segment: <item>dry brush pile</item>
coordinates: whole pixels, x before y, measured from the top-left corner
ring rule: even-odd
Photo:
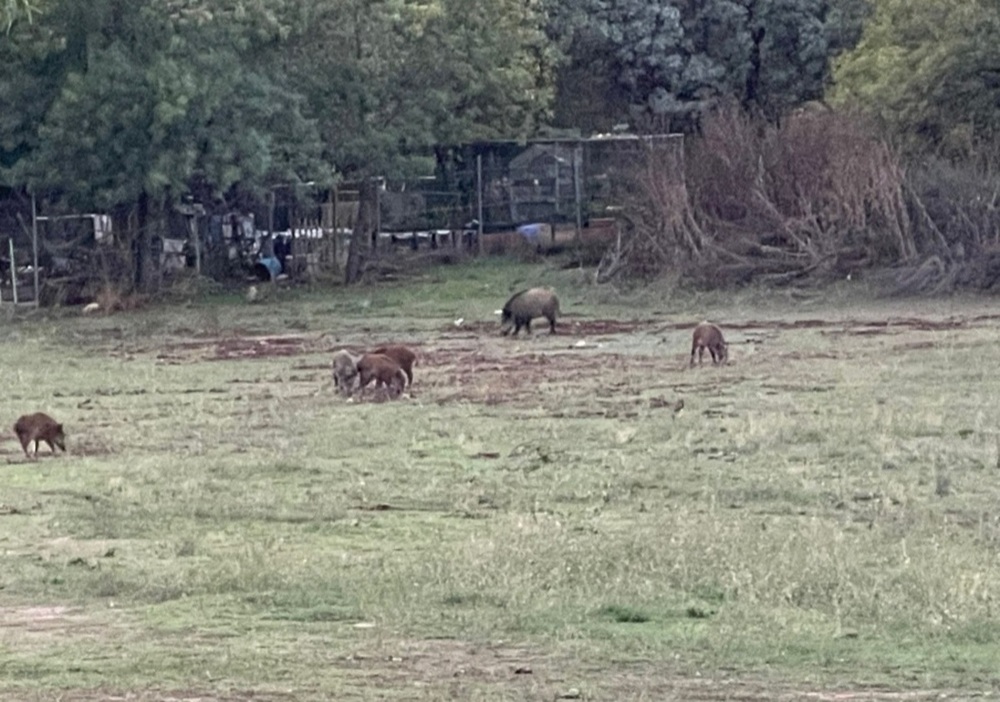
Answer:
[[[649,148],[630,176],[622,249],[608,254],[597,273],[600,281],[620,276],[649,278],[671,270],[708,286],[739,284],[757,280],[780,285],[803,279],[834,278],[872,267],[891,268],[898,290],[939,290],[962,285],[989,287],[1000,278],[1000,217],[997,212],[1000,180],[981,179],[970,170],[928,162],[908,170],[898,154],[862,117],[817,107],[797,110],[778,125],[757,120],[734,108],[721,108],[705,118],[701,135],[672,150]]]

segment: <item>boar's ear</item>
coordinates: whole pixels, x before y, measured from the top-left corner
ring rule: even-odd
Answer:
[[[60,423],[56,425],[57,432],[58,431],[62,432],[63,430],[63,425]]]

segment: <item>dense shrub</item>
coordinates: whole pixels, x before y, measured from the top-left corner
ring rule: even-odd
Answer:
[[[960,287],[991,288],[1000,280],[1000,177],[989,158],[969,158],[959,162],[934,157],[906,164],[868,121],[857,115],[814,106],[798,110],[778,124],[756,119],[731,106],[706,115],[700,134],[669,150],[649,148],[633,170],[625,191],[625,236],[620,252],[608,252],[599,269],[599,281],[621,275],[645,280],[671,271],[708,287],[761,280],[778,284],[843,276],[865,268],[893,269],[891,280],[900,292],[942,291]]]
[[[905,197],[904,170],[890,147],[859,117],[822,109],[802,109],[776,125],[752,118],[734,107],[726,107],[706,116],[701,134],[687,141],[682,157],[650,150],[635,172],[627,213],[631,225],[622,269],[633,276],[648,277],[667,269],[678,269],[707,283],[745,282],[762,276],[778,283],[813,273],[840,274],[855,267],[911,260],[918,252]]]

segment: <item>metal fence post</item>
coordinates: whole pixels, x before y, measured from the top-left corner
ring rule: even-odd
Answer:
[[[17,281],[16,270],[15,255],[13,238],[8,239],[10,258],[10,272],[12,288],[12,301],[16,308],[18,301]]]
[[[38,241],[37,212],[36,197],[33,191],[31,196],[32,214],[32,238],[33,260],[34,307],[38,308],[40,303],[39,298],[40,293],[39,284],[38,255]]]
[[[483,253],[483,231],[484,227],[483,218],[483,194],[482,171],[482,155],[477,153],[476,162],[477,202],[477,254],[481,257]]]

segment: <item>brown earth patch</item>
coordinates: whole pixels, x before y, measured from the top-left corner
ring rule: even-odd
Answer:
[[[804,700],[816,702],[922,702],[932,700],[989,697],[989,692],[969,692],[958,690],[923,690],[901,691],[874,687],[854,690],[812,690],[745,679],[667,678],[664,674],[637,680],[637,673],[623,674],[609,673],[604,680],[586,688],[587,694],[554,681],[541,681],[533,668],[520,673],[512,672],[507,680],[475,670],[470,673],[452,672],[450,677],[431,683],[419,679],[411,682],[405,678],[397,683],[414,693],[398,699],[462,699],[463,693],[481,700],[483,686],[494,687],[499,699],[513,699],[509,696],[515,693],[517,699],[557,700],[564,699],[597,700],[661,700],[665,702],[715,702],[739,700],[745,702],[790,702]],[[210,691],[203,689],[129,689],[113,688],[0,691],[0,700],[12,702],[47,702],[56,699],[66,702],[287,702],[291,700],[368,699],[374,689],[390,690],[397,677],[369,673],[357,681],[358,689],[340,697],[324,692],[300,689],[290,692],[255,690]]]
[[[724,369],[715,369],[721,375],[716,381],[707,369],[692,372],[690,381],[677,374],[688,371],[685,354],[657,353],[652,348],[647,355],[614,353],[595,347],[584,351],[572,345],[555,350],[549,345],[535,353],[513,353],[502,339],[492,340],[469,334],[439,340],[439,346],[426,349],[421,357],[422,364],[433,371],[417,381],[425,397],[439,404],[463,402],[486,405],[511,404],[551,411],[553,417],[634,417],[637,408],[648,409],[642,398],[650,390],[667,389],[672,402],[682,398],[684,392],[724,392],[727,385],[741,380]],[[943,331],[1000,318],[984,314],[973,319],[951,318],[940,320],[906,317],[881,320],[826,320],[822,319],[753,321],[732,325],[733,329],[767,331],[786,329],[818,329],[826,333],[893,334],[905,331]],[[613,334],[655,329],[652,320],[621,322],[605,320],[575,320],[560,327],[560,334],[569,337],[606,333]],[[771,356],[784,361],[839,360],[850,358],[845,352],[834,350],[778,351]],[[930,348],[934,341],[923,340],[900,346],[899,351]],[[496,337],[497,325],[483,323],[464,328],[465,332],[483,328]],[[790,388],[773,387],[768,390],[827,391],[828,387]],[[561,389],[558,394],[536,391],[547,386]],[[573,407],[574,399],[585,399],[589,407]],[[657,328],[688,328],[689,324],[673,324]],[[739,357],[729,364],[739,364]]]
[[[753,679],[670,676],[654,670],[608,671],[592,684],[581,685],[586,693],[573,686],[573,679],[556,671],[521,665],[513,669],[455,668],[446,659],[430,661],[438,669],[437,677],[431,680],[416,675],[396,661],[378,660],[384,670],[376,672],[364,667],[365,660],[356,658],[358,675],[355,685],[341,696],[298,686],[294,691],[178,689],[151,688],[143,689],[103,688],[81,689],[15,689],[0,692],[0,700],[7,702],[47,702],[56,699],[66,702],[288,702],[292,700],[371,699],[372,690],[409,690],[400,699],[483,699],[483,688],[491,689],[500,699],[558,700],[660,700],[664,702],[715,702],[739,700],[745,702],[796,702],[803,700],[818,702],[923,702],[931,700],[989,697],[989,692],[954,690],[897,690],[875,687],[817,690]]]
[[[987,322],[1000,320],[1000,315],[978,315],[970,317],[951,317],[943,319],[934,319],[915,317],[902,317],[879,320],[864,320],[854,319],[834,320],[812,319],[790,320],[751,320],[743,322],[719,323],[725,330],[736,330],[743,331],[763,330],[830,329],[821,333],[838,334],[856,334],[860,335],[886,333],[896,329],[908,329],[922,331],[936,331],[963,328],[980,325]],[[657,331],[693,329],[697,322],[678,322],[658,325]]]
[[[8,692],[0,691],[0,700],[8,700],[12,702],[49,702],[56,700],[67,702],[286,702],[293,700],[303,699],[298,693],[272,692],[255,690],[219,692],[200,689],[164,689],[156,688],[144,689],[92,688],[86,689],[12,690]],[[306,699],[319,699],[312,695]]]
[[[177,364],[199,360],[234,360],[299,356],[308,354],[329,353],[342,349],[356,355],[362,355],[372,349],[390,342],[383,342],[367,347],[355,345],[330,345],[326,335],[300,335],[242,336],[228,334],[224,337],[192,338],[165,344],[157,350],[156,359],[163,364]],[[298,364],[295,369],[327,369],[329,364],[313,364]],[[414,349],[419,349],[423,342],[400,342]]]
[[[79,441],[74,441],[68,446],[70,455],[77,456],[104,456],[114,453],[112,446],[105,442],[96,439],[89,438]]]
[[[303,337],[266,337],[262,338],[239,338],[220,340],[215,347],[215,355],[207,360],[225,360],[255,358],[280,357],[301,355],[313,350],[308,348],[311,341]]]
[[[596,665],[528,649],[505,645],[475,644],[452,640],[428,640],[398,644],[386,650],[353,653],[330,663],[359,674],[364,681],[375,684],[381,689],[412,689],[416,686],[438,698],[462,699],[477,691],[480,699],[490,691],[499,698],[508,699],[515,694],[519,699],[650,700],[708,702],[723,700],[770,701],[815,700],[819,702],[912,702],[950,697],[949,692],[940,690],[902,690],[871,686],[843,686],[838,689],[810,689],[755,675],[693,675],[681,673],[662,662],[645,661],[637,662],[604,661]]]
[[[619,321],[615,320],[583,320],[568,322],[564,325],[572,336],[587,336],[632,333],[656,324],[656,320]],[[556,329],[561,333],[564,329],[560,326]]]
[[[78,611],[66,606],[54,605],[48,606],[0,607],[0,627],[49,628],[55,626],[60,626],[73,621],[80,621],[85,619]]]
[[[537,334],[538,349],[500,337],[496,320],[466,323],[459,328],[449,324],[427,341],[401,341],[417,350],[416,395],[423,401],[441,404],[464,402],[486,405],[511,404],[552,412],[557,416],[634,416],[637,407],[648,409],[644,398],[649,391],[664,390],[671,403],[681,398],[681,392],[724,392],[727,385],[742,379],[721,368],[716,381],[707,369],[689,377],[676,374],[687,371],[687,349],[629,348],[627,353],[616,353],[602,343],[582,343],[581,338],[658,332],[669,329],[690,329],[692,322],[662,323],[649,318],[636,320],[584,319],[568,316],[561,319],[556,335],[551,339],[543,319]],[[342,347],[358,355],[368,350],[356,344],[331,346],[331,334],[240,335],[229,333],[214,338],[191,335],[163,346],[157,358],[168,363],[314,356],[287,364],[291,374],[229,381],[252,383],[296,383],[303,386],[328,383],[328,363],[316,356]],[[1000,319],[1000,315],[980,315],[976,317],[859,319],[750,320],[725,327],[747,333],[746,343],[762,343],[761,338],[791,329],[816,329],[825,334],[873,335],[901,333],[908,330],[933,332],[989,323]],[[838,350],[796,351],[776,349],[767,359],[806,361],[813,359],[841,360],[849,356]],[[926,339],[896,346],[889,352],[929,348],[933,341]],[[763,356],[736,356],[731,365],[764,363]],[[140,390],[98,389],[95,395],[145,392]],[[83,456],[108,452],[104,446],[83,447]],[[567,404],[591,404],[580,413]],[[192,391],[225,393],[225,389],[198,389]],[[595,399],[603,405],[595,409]]]
[[[919,341],[893,345],[890,350],[892,352],[919,350],[923,350],[937,347],[937,345],[934,341]]]
[[[387,693],[420,690],[420,699],[485,699],[484,695],[495,695],[497,699],[534,699],[649,700],[708,702],[739,699],[751,702],[809,700],[820,702],[908,702],[981,696],[981,690],[903,689],[857,684],[807,687],[750,673],[745,675],[708,671],[694,676],[661,661],[583,661],[531,648],[503,644],[475,643],[449,639],[382,641],[374,647],[345,652],[331,652],[324,665],[341,670],[337,690],[317,689],[308,682],[257,685],[254,689],[174,688],[148,687],[43,688],[10,685],[0,689],[0,700],[24,702],[58,699],[68,702],[126,701],[217,702],[287,702],[291,700],[351,699],[378,689]],[[0,608],[0,643],[42,638],[107,636],[107,630],[78,610],[58,604]],[[372,509],[387,509],[389,505],[375,504]]]
[[[324,350],[319,337],[300,335],[243,336],[236,333],[229,333],[224,336],[196,337],[167,343],[157,349],[156,359],[165,363],[178,363],[191,360],[200,356],[203,360],[222,360],[295,356]]]
[[[35,463],[38,461],[56,459],[63,453],[61,452],[54,454],[46,448],[40,449],[36,457],[33,451],[33,448],[28,450],[32,453],[30,457],[26,457],[23,452],[19,450],[16,451],[4,452],[12,455],[8,455],[5,460],[7,464]]]
[[[646,327],[650,327],[656,324],[656,320],[581,320],[561,316],[557,323],[555,336],[566,336],[573,337],[632,333]],[[501,337],[499,321],[477,321],[475,322],[464,322],[459,328],[452,325],[442,328],[442,331],[449,332],[461,331],[466,333],[460,338],[476,338],[480,335]],[[532,322],[532,335],[549,335],[548,321],[541,318]],[[528,333],[522,331],[518,338]],[[474,331],[474,335],[467,334]]]
[[[542,404],[551,409],[565,409],[566,396],[548,397],[537,392],[538,388],[548,385],[565,388],[570,395],[586,395],[592,399],[596,397],[619,397],[630,403],[645,389],[652,387],[654,383],[640,379],[661,379],[666,372],[683,372],[684,366],[669,368],[661,357],[624,355],[604,352],[581,354],[564,352],[523,354],[507,356],[481,351],[453,351],[439,350],[426,354],[426,365],[438,368],[438,372],[420,380],[421,391],[431,396],[439,404],[467,401],[489,405],[508,404],[537,407]],[[635,374],[636,382],[620,380],[622,371]],[[588,382],[612,376],[616,379],[605,385]]]
[[[843,335],[856,336],[898,334],[904,332],[903,328],[891,329],[886,325],[874,326],[858,327],[835,329],[824,329],[820,331],[821,334],[835,336]]]

